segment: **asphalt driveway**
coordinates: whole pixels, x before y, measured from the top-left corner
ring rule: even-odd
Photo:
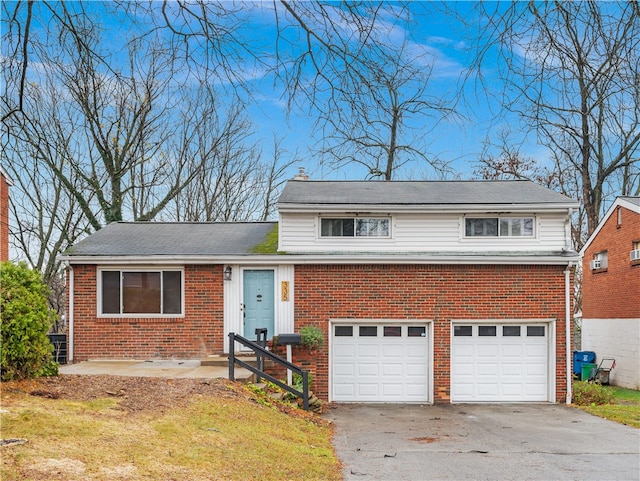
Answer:
[[[602,419],[563,405],[527,404],[478,405],[474,404],[436,406],[339,404],[328,409],[324,417],[335,422],[334,446],[344,465],[344,480],[413,480],[597,480],[640,481],[640,430]]]

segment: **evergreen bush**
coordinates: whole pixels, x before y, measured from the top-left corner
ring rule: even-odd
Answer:
[[[55,313],[48,305],[48,289],[39,272],[30,269],[25,263],[15,264],[3,261],[0,265],[0,315],[2,342],[0,356],[0,376],[2,380],[24,379],[48,375],[58,375],[58,366],[52,357],[53,346],[47,335],[49,330],[55,321]]]

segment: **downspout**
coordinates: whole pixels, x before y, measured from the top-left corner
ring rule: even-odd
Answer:
[[[67,362],[71,364],[73,363],[74,353],[74,272],[73,268],[67,260],[65,264],[69,274],[68,280],[69,300],[67,316],[68,320],[68,333],[69,333],[67,346],[68,352],[68,358]]]
[[[572,361],[571,352],[571,301],[570,282],[571,268],[573,267],[573,263],[569,262],[567,268],[564,272],[565,276],[565,327],[566,337],[565,341],[566,347],[566,381],[567,391],[566,404],[571,404],[572,400],[572,369],[571,365]]]
[[[572,400],[572,369],[571,334],[572,330],[571,305],[571,293],[570,289],[571,285],[570,280],[571,270],[573,267],[573,262],[569,262],[564,272],[565,278],[565,339],[566,351],[565,355],[566,363],[566,404],[571,404]],[[567,252],[571,249],[571,218],[574,212],[574,208],[569,208],[565,228],[565,243]]]

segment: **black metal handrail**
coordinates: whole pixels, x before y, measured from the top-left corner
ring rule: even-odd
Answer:
[[[260,378],[264,378],[303,400],[303,408],[309,411],[309,370],[304,370],[275,354],[269,351],[254,341],[251,341],[239,335],[229,332],[229,380],[235,381],[234,369],[236,364],[254,373]],[[261,368],[253,366],[237,358],[234,353],[235,341],[246,347],[252,349],[255,353],[258,359],[262,359],[266,358],[300,375],[302,379],[303,388],[301,392],[289,385],[266,373]]]

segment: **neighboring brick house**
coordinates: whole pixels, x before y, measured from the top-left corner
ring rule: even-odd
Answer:
[[[256,327],[267,327],[269,337],[313,325],[322,329],[328,342],[316,352],[294,347],[293,360],[312,370],[314,392],[324,399],[340,402],[563,402],[570,397],[571,358],[570,327],[573,269],[580,257],[570,249],[570,217],[579,204],[566,197],[527,181],[463,182],[329,182],[293,180],[287,184],[278,202],[279,223],[113,223],[74,246],[62,258],[69,267],[69,315],[73,361],[101,358],[196,358],[229,351],[227,333],[234,332],[253,338]]]
[[[583,351],[595,351],[598,363],[601,358],[616,358],[616,367],[611,371],[610,383],[633,389],[640,389],[640,197],[618,197],[581,250],[583,275],[582,282],[582,319],[581,342]]]
[[[13,182],[9,177],[4,168],[0,165],[0,262],[9,260],[9,187],[13,186]]]

